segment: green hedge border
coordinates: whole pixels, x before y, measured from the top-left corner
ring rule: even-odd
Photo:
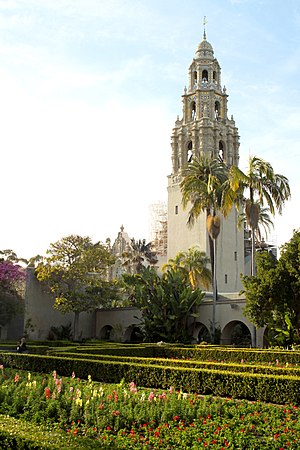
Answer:
[[[109,361],[99,361],[88,359],[79,359],[50,356],[10,354],[1,354],[1,363],[7,366],[29,371],[49,373],[55,369],[59,375],[70,376],[74,370],[77,377],[85,379],[90,375],[94,381],[110,383],[119,383],[123,378],[126,383],[133,381],[139,386],[158,388],[168,388],[172,386],[185,392],[196,392],[200,394],[209,394],[226,397],[227,396],[252,400],[258,400],[280,404],[290,403],[295,404],[300,404],[300,377],[248,373],[230,371],[167,366],[125,363]]]

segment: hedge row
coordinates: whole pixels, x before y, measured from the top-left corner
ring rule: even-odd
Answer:
[[[281,375],[300,376],[300,366],[293,367],[291,366],[275,366],[259,364],[232,363],[216,362],[196,360],[153,358],[140,358],[125,356],[101,355],[94,355],[90,356],[90,354],[82,353],[57,352],[53,351],[50,355],[78,359],[87,359],[97,361],[102,361],[103,363],[111,361],[134,364],[159,365],[173,367],[182,367],[211,369],[214,370],[226,370],[242,372],[259,373]]]
[[[256,349],[214,347],[206,346],[196,346],[193,348],[157,346],[155,350],[155,356],[159,356],[165,358],[177,358],[194,359],[206,361],[241,362],[242,359],[246,363],[250,363],[254,362],[261,363],[275,363],[277,359],[280,364],[299,364],[300,360],[300,351],[284,350],[276,350],[272,349],[268,350]]]
[[[31,371],[49,373],[55,369],[59,375],[70,376],[74,370],[77,377],[85,379],[90,375],[94,381],[98,381],[110,383],[119,383],[123,378],[126,383],[133,381],[139,386],[158,388],[168,388],[172,386],[185,392],[196,392],[200,394],[211,394],[219,396],[227,396],[272,402],[280,404],[289,403],[300,404],[300,377],[248,373],[250,372],[239,372],[182,367],[161,366],[157,365],[135,364],[107,361],[106,362],[87,359],[79,359],[56,357],[52,356],[46,357],[35,355],[2,354],[0,358],[3,365]]]
[[[63,431],[58,431],[18,419],[13,418],[5,415],[0,415],[0,448],[10,450],[14,449],[21,450],[86,450],[87,448],[91,450],[99,448],[99,443],[96,442],[86,438],[78,436],[75,437],[66,433]]]
[[[87,354],[102,355],[127,356],[136,357],[154,358],[159,357],[173,359],[191,359],[204,361],[233,362],[239,363],[242,359],[246,363],[274,363],[277,361],[281,364],[300,364],[300,351],[272,349],[265,350],[259,349],[234,348],[211,346],[203,346],[199,345],[191,346],[166,345],[144,344],[139,345],[135,344],[129,344],[125,345],[120,344],[115,346],[92,345],[86,345],[83,352]],[[60,349],[64,351],[75,352],[82,352],[82,346]]]

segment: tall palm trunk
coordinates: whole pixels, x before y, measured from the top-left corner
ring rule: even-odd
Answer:
[[[255,276],[256,269],[255,266],[255,251],[256,253],[255,246],[255,230],[252,226],[251,228],[251,276]]]
[[[215,341],[216,323],[216,312],[217,292],[217,279],[216,264],[217,266],[216,257],[216,239],[217,238],[213,239],[213,248],[214,262],[213,267],[214,265],[213,276],[213,304],[212,323],[212,336],[214,341]]]
[[[211,260],[212,266],[212,277],[213,297],[212,320],[212,337],[213,341],[215,340],[216,322],[216,313],[217,291],[217,259],[216,254],[217,248],[216,243],[217,245],[217,238],[220,232],[220,218],[214,211],[212,215],[208,214],[207,219],[207,228],[209,236],[210,244],[212,241],[212,256]],[[211,251],[211,244],[210,249]]]

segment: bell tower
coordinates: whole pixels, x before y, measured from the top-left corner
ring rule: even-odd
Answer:
[[[173,257],[180,251],[185,251],[192,246],[196,246],[209,255],[208,238],[206,228],[206,217],[204,213],[199,218],[196,224],[191,229],[187,227],[187,211],[183,210],[181,201],[180,182],[182,178],[182,171],[186,164],[193,158],[204,154],[212,158],[220,158],[227,165],[238,165],[239,159],[239,134],[233,118],[228,119],[228,95],[225,87],[221,86],[221,68],[214,54],[213,48],[206,38],[205,28],[203,38],[197,49],[188,71],[188,87],[185,87],[182,97],[182,118],[177,117],[171,136],[172,162],[172,172],[168,179],[168,259]],[[218,238],[217,247],[218,281],[219,292],[235,292],[241,289],[240,275],[244,270],[243,232],[237,230],[237,213],[233,210],[226,220],[222,219],[221,232]]]

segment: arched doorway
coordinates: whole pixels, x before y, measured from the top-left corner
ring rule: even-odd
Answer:
[[[139,326],[133,324],[126,329],[124,337],[125,338],[125,342],[133,342],[131,343],[137,342],[135,343],[142,342],[143,340],[143,334]]]
[[[211,336],[209,330],[203,323],[197,322],[195,324],[193,336],[197,343],[206,342],[210,343],[211,341]]]
[[[252,343],[252,339],[251,332],[245,323],[241,321],[236,320],[228,323],[223,329],[221,336],[221,344],[229,345],[233,345],[239,347],[251,347]]]
[[[100,334],[99,336],[101,340],[107,340],[109,341],[111,339],[113,331],[113,327],[109,325],[107,325],[101,328],[103,329],[100,330]]]

